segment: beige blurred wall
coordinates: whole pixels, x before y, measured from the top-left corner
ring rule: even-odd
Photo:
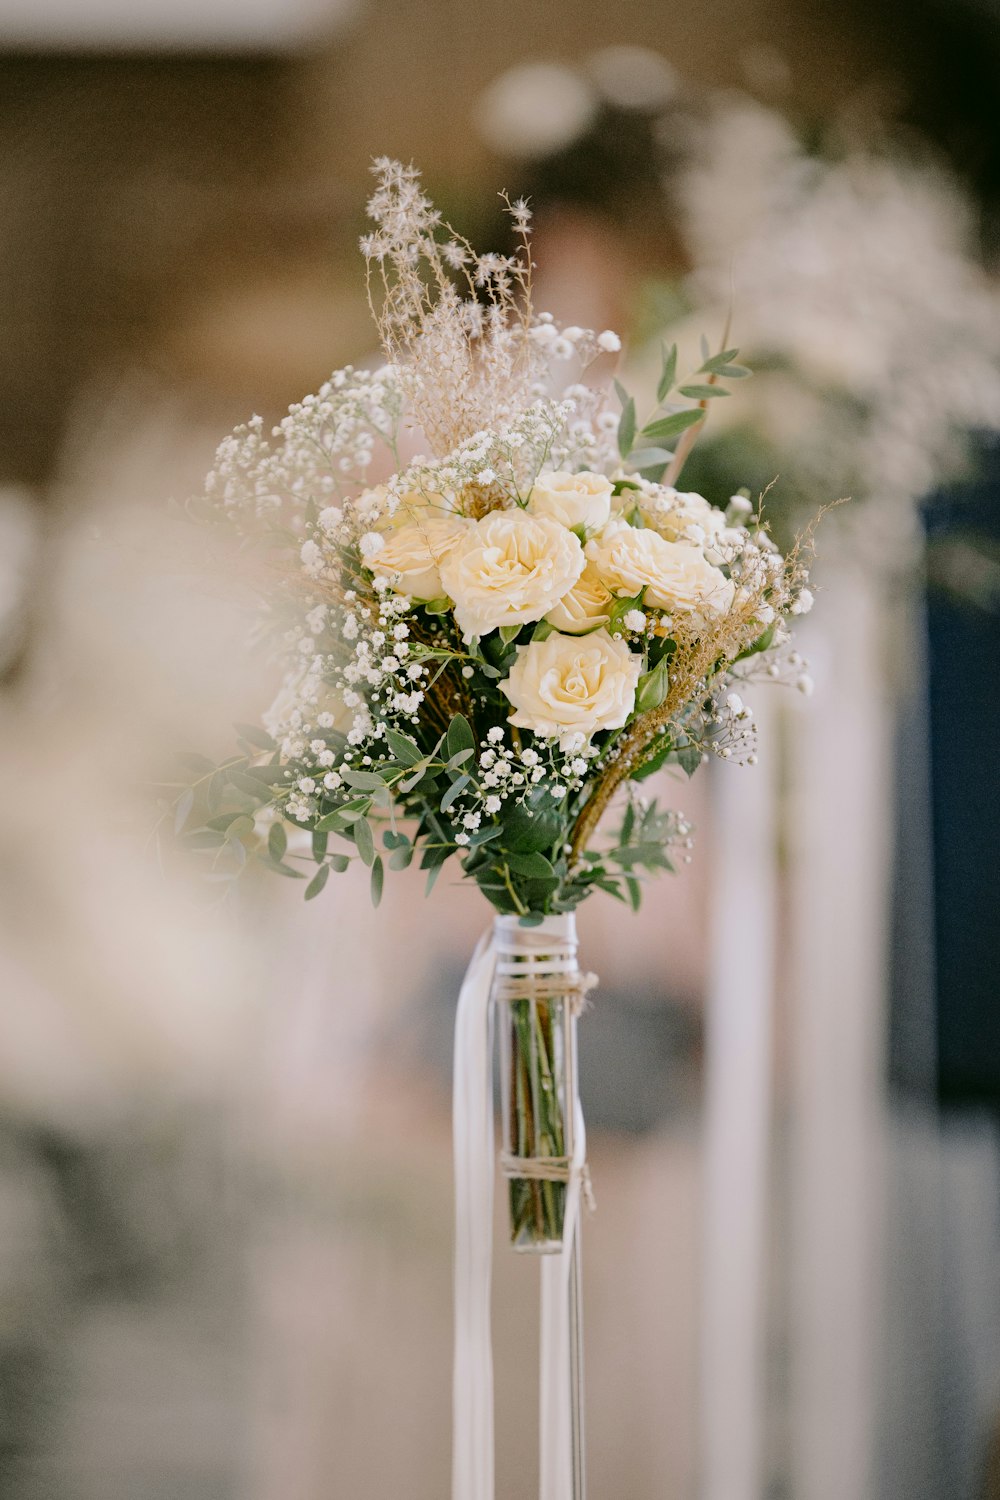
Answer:
[[[0,59],[0,476],[44,486],[55,472],[78,394],[123,371],[149,371],[165,383],[232,406],[279,410],[339,362],[363,356],[372,344],[354,248],[370,156],[385,151],[418,161],[450,207],[490,202],[512,171],[492,159],[469,122],[477,93],[514,61],[539,57],[577,61],[595,47],[624,42],[653,46],[694,83],[780,85],[791,106],[823,112],[852,91],[871,65],[834,10],[787,0],[703,0],[681,7],[627,0],[615,6],[513,0],[503,7],[411,0],[371,0],[334,42],[297,57],[6,55]]]

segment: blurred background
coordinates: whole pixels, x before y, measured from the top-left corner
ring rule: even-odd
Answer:
[[[583,961],[603,978],[582,1030],[584,1099],[599,1208],[585,1232],[591,1493],[660,1500],[986,1500],[1000,1496],[1000,958],[996,747],[1000,730],[1000,241],[1000,9],[994,0],[720,0],[481,4],[478,0],[0,0],[0,1492],[6,1500],[437,1500],[448,1491],[451,1327],[450,1036],[456,988],[486,913],[475,891],[394,878],[376,923],[364,888],[345,876],[306,908],[297,889],[248,879],[231,902],[156,854],[147,792],[179,747],[225,755],[235,720],[255,720],[272,687],[249,642],[253,614],[239,591],[205,583],[205,539],[169,503],[197,490],[219,439],[254,410],[272,419],[342,363],[377,358],[357,248],[372,154],[414,159],[446,215],[482,248],[504,245],[497,189],[534,198],[539,307],[627,338],[626,383],[651,391],[662,340],[718,342],[727,319],[755,373],[697,447],[684,482],[722,505],[738,486],[766,487],[775,527],[789,537],[824,503],[851,495],[820,530],[816,609],[802,631],[817,689],[810,702],[757,692],[762,763],[663,786],[698,827],[693,865],[650,890],[640,918],[595,899],[581,916]],[[497,1246],[498,1494],[520,1500],[536,1492],[536,1267]]]

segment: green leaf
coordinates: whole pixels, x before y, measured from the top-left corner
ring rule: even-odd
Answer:
[[[267,858],[261,858],[260,862],[267,869],[286,878],[301,880],[306,878],[303,872],[295,869],[283,862],[277,862]]]
[[[200,753],[191,751],[178,752],[175,758],[187,770],[200,774],[207,774],[215,770],[215,763]]]
[[[739,349],[735,347],[720,352],[705,359],[698,373],[721,373],[724,367],[738,355]]]
[[[467,748],[475,749],[475,740],[470,726],[466,718],[462,714],[453,716],[445,738],[445,757],[448,758]]]
[[[320,894],[328,880],[330,872],[330,864],[324,864],[319,867],[306,887],[304,894],[304,900],[311,900]]]
[[[657,401],[663,403],[673,386],[676,376],[678,352],[676,342],[668,348],[662,344],[662,370],[657,390]]]
[[[448,770],[456,769],[466,762],[474,753],[471,747],[460,751],[454,755],[450,756],[446,763]]]
[[[711,357],[710,346],[706,337],[703,333],[700,338],[700,347],[703,361],[707,364]],[[704,369],[704,365],[701,367]]]
[[[252,817],[241,815],[230,824],[226,831],[225,838],[230,842],[241,840],[253,834],[254,830],[254,821]]]
[[[629,457],[636,435],[637,419],[634,398],[628,397],[624,403],[619,423],[617,439],[619,453],[623,459]]]
[[[752,377],[753,370],[741,365],[733,364],[722,366],[715,372],[725,379],[737,380]]]
[[[625,884],[628,891],[629,902],[634,912],[638,912],[641,905],[642,894],[641,887],[638,881],[630,875],[625,878]]]
[[[428,876],[425,887],[425,896],[430,895],[444,866],[444,861],[441,861],[429,869]]]
[[[553,876],[554,872],[551,862],[540,852],[505,852],[504,857],[510,870],[524,876],[532,878],[547,878]]]
[[[668,669],[668,662],[665,657],[657,666],[640,677],[637,685],[635,702],[637,713],[645,713],[660,706],[666,698],[669,684]]]
[[[278,863],[282,860],[287,848],[287,834],[284,825],[280,822],[276,822],[271,825],[268,835],[268,851],[272,859]]]
[[[499,634],[502,642],[507,645],[514,641],[520,632],[521,627],[518,623],[514,625],[499,626]]]
[[[191,812],[194,800],[194,788],[188,788],[182,795],[177,804],[174,816],[174,829],[175,835],[179,835],[183,829]]]
[[[687,398],[701,401],[721,397],[726,397],[730,394],[723,386],[706,384],[690,384],[680,388],[679,393]]]
[[[464,791],[470,783],[471,778],[467,775],[460,775],[445,792],[440,804],[440,812],[447,812]]]
[[[328,836],[326,832],[316,829],[312,833],[312,840],[311,838],[313,860],[318,864],[322,862],[326,855],[328,842]]]
[[[408,777],[402,779],[398,784],[399,792],[406,794],[413,790],[426,775],[430,762],[430,757],[425,757],[414,765],[412,772]]]
[[[234,787],[248,796],[259,802],[269,801],[269,788],[262,783],[259,779],[249,776],[245,771],[231,771],[218,773]]]
[[[234,727],[239,735],[250,743],[258,748],[269,751],[273,751],[277,748],[274,740],[265,730],[258,726],[236,723]]]
[[[700,408],[678,411],[651,423],[642,429],[641,436],[651,439],[655,443],[672,439],[704,419],[704,413]]]
[[[505,806],[502,816],[502,835],[504,848],[519,853],[528,853],[552,848],[561,833],[564,820],[561,813],[553,804],[553,800],[543,788],[534,790],[524,803]]]
[[[736,661],[743,660],[768,649],[772,643],[774,636],[777,622],[775,621],[764,630],[761,636],[736,657]]]
[[[630,779],[636,781],[643,781],[665,765],[673,749],[673,744],[669,735],[665,735],[660,746],[632,775]]]
[[[375,851],[373,833],[370,825],[366,819],[360,817],[355,823],[353,829],[353,835],[360,857],[366,865],[371,866],[375,858]]]
[[[390,868],[396,871],[406,869],[412,861],[414,854],[413,845],[407,844],[403,846],[398,846],[390,853],[389,864]]]
[[[702,751],[699,745],[690,744],[676,749],[676,760],[688,777],[692,777],[702,762]]]
[[[610,880],[598,879],[593,883],[599,888],[620,901],[625,902],[626,898],[617,884]]]
[[[644,469],[659,465],[665,466],[673,456],[671,451],[661,447],[650,446],[632,450],[629,456],[629,461],[635,469],[640,472]]]
[[[631,838],[635,822],[635,808],[633,803],[629,802],[624,815],[619,836],[621,845],[627,845]]]
[[[330,869],[337,873],[343,873],[349,868],[350,860],[347,855],[340,853],[334,853],[329,856],[328,863]]]
[[[548,621],[543,619],[537,623],[532,633],[531,638],[532,641],[543,641],[554,633],[554,628]]]
[[[417,765],[423,758],[421,750],[412,739],[396,730],[386,727],[386,740],[395,758],[401,765],[411,767]]]
[[[381,856],[375,856],[371,869],[370,893],[373,907],[377,908],[380,903],[383,891],[384,881],[384,868]]]
[[[383,777],[373,772],[356,770],[346,767],[341,773],[343,780],[349,785],[360,790],[380,790],[383,786]]]
[[[421,607],[428,615],[442,615],[448,613],[452,607],[450,599],[446,597],[440,597],[428,601],[424,601]]]
[[[183,843],[185,847],[194,850],[211,848],[216,849],[220,848],[225,842],[225,835],[221,832],[208,829],[194,831],[183,836]]]

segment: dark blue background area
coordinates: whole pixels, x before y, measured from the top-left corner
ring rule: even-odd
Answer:
[[[934,584],[933,548],[954,541],[978,542],[1000,560],[1000,444],[986,448],[978,478],[936,497],[925,511],[931,563],[927,602],[934,968],[937,1094],[943,1103],[1000,1103],[1000,597],[975,603]]]

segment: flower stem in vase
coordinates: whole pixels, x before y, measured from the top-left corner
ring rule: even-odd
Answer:
[[[504,1000],[507,1010],[503,1027],[505,1099],[504,1103],[505,1167],[509,1180],[512,1245],[517,1249],[539,1252],[558,1251],[562,1242],[568,1164],[566,1118],[566,998],[528,994]],[[524,1164],[524,1175],[518,1175],[519,1162]]]

